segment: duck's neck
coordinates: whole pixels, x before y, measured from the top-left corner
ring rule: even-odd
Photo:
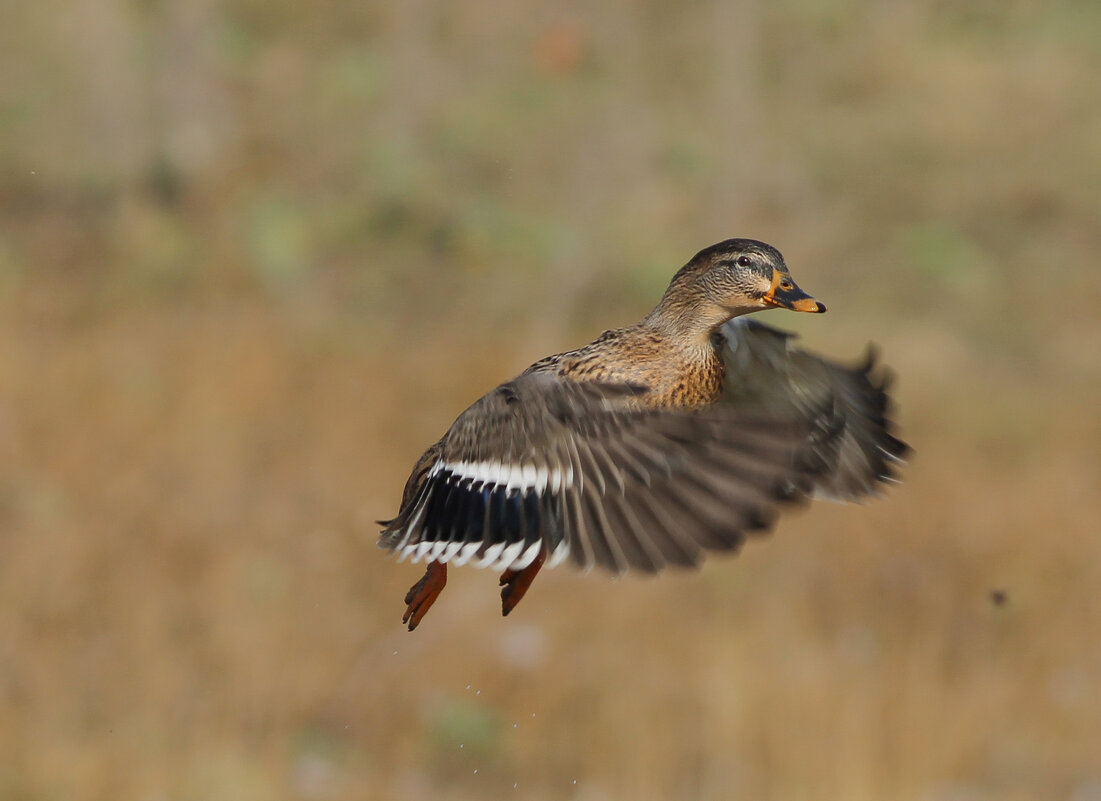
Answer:
[[[717,329],[733,316],[729,311],[705,297],[702,292],[695,292],[689,287],[680,287],[675,293],[671,286],[659,303],[642,322],[640,326],[658,331],[687,346],[695,348],[710,348],[711,339]]]

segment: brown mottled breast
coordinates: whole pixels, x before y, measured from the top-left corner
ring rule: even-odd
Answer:
[[[649,392],[637,399],[645,405],[656,408],[695,408],[716,402],[721,397],[725,371],[724,362],[712,343],[699,347],[687,346],[656,330],[636,326],[629,328],[606,331],[592,343],[581,348],[547,357],[532,365],[526,372],[551,372],[565,379],[576,381],[598,381],[639,384],[649,386]]]

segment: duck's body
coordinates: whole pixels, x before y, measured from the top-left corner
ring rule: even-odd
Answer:
[[[447,563],[503,569],[503,610],[511,612],[544,562],[569,558],[581,568],[596,564],[617,573],[629,569],[653,572],[668,564],[696,566],[707,551],[736,549],[747,532],[768,526],[778,505],[817,491],[832,497],[856,501],[893,476],[888,462],[899,460],[908,448],[889,431],[885,382],[871,379],[872,361],[851,371],[792,348],[786,334],[731,318],[771,306],[822,313],[826,308],[797,288],[777,250],[754,240],[729,240],[702,251],[677,273],[657,308],[637,325],[605,332],[587,346],[544,358],[474,403],[420,459],[407,482],[398,516],[385,524],[379,546],[430,564],[426,575],[409,591],[404,621],[413,630],[445,585]]]

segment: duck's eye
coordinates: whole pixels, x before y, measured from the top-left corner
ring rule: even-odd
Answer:
[[[747,255],[742,255],[737,258],[736,261],[737,264],[742,267],[748,267],[752,264],[752,260]]]
[[[781,290],[788,291],[792,290],[794,287],[793,283],[788,280],[784,279],[779,282],[779,287]]]

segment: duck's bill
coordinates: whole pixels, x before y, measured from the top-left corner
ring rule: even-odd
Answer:
[[[793,283],[790,289],[784,289],[780,287],[778,279],[762,299],[768,305],[800,312],[821,313],[826,312],[826,306],[802,290]]]

